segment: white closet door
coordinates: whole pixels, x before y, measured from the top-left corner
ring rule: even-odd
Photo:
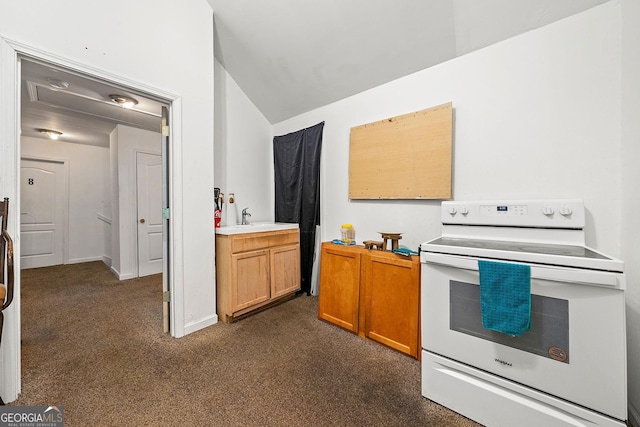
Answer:
[[[138,218],[138,261],[139,277],[161,273],[163,265],[163,247],[162,186],[162,164],[160,155],[141,153],[137,153],[136,159],[137,167],[137,196]]]

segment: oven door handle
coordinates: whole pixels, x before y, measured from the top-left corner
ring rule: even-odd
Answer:
[[[619,289],[625,289],[625,284],[624,275],[620,273],[589,270],[574,268],[559,267],[549,266],[543,267],[531,265],[531,278],[534,279],[577,284],[596,286]],[[422,262],[430,263],[467,270],[478,271],[478,259],[453,255],[426,252],[422,252]],[[513,263],[516,264],[527,264],[525,263]]]

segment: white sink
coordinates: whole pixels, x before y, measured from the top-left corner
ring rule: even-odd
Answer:
[[[216,234],[221,234],[226,235],[248,233],[254,233],[272,231],[292,229],[298,229],[298,224],[294,223],[259,222],[243,225],[234,225],[224,226],[215,229]]]

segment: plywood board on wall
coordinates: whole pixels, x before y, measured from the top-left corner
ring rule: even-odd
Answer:
[[[453,116],[452,102],[424,110],[386,119],[352,128],[350,138],[349,173],[349,199],[448,199],[452,197],[452,128]]]

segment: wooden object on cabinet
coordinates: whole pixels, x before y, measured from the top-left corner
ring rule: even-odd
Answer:
[[[251,312],[292,296],[300,287],[300,238],[298,229],[224,235],[216,234],[217,314],[222,321],[230,322]]]
[[[372,250],[359,246],[341,246],[326,242],[322,246],[320,274],[319,308],[318,317],[368,339],[381,343],[416,358],[420,356],[419,322],[420,298],[420,265],[418,256],[404,257],[391,252]]]

